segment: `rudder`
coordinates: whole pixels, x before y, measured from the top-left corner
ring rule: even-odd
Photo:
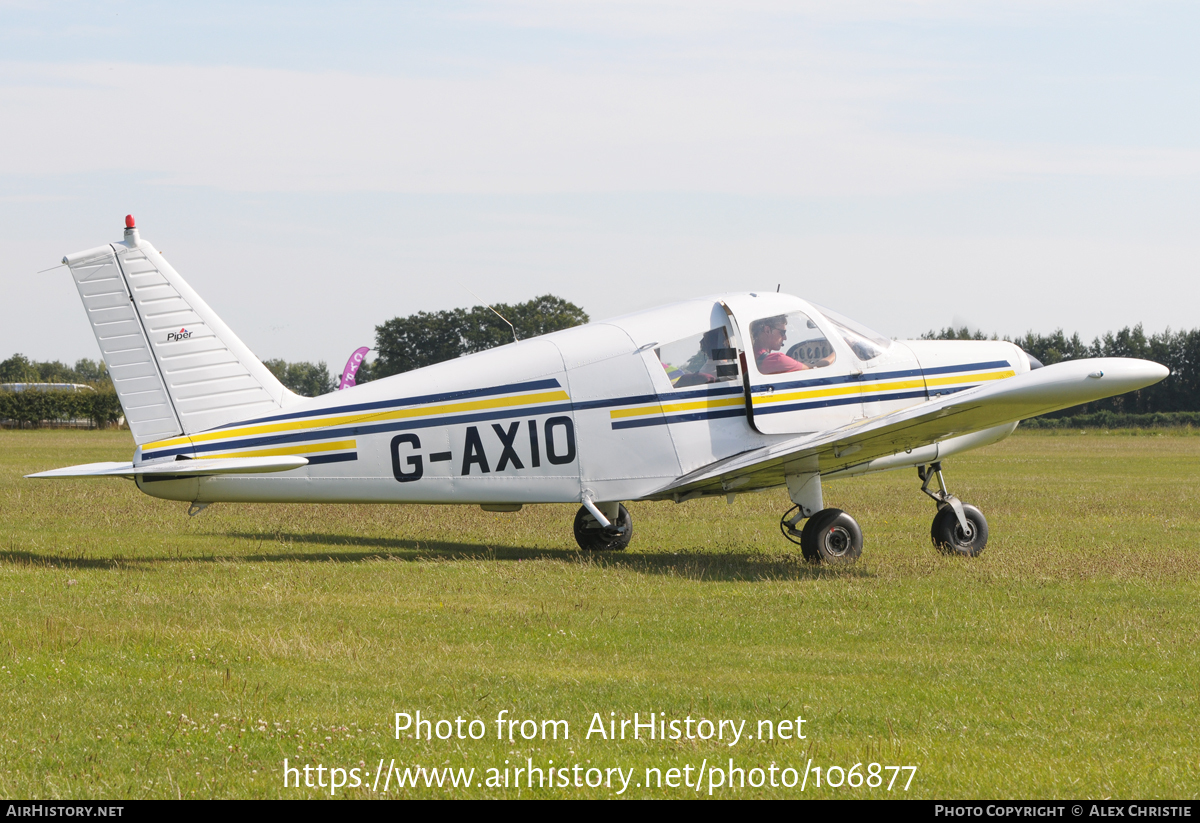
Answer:
[[[132,219],[128,217],[124,241],[66,256],[62,261],[70,268],[136,444],[203,431],[249,417],[282,409],[300,399],[283,385],[201,299],[148,241],[141,240]]]

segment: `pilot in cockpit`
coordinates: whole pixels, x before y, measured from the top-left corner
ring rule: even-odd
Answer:
[[[755,359],[760,374],[777,374],[827,366],[834,361],[836,354],[831,352],[826,356],[809,364],[805,363],[781,352],[786,342],[788,318],[786,314],[755,320],[750,327]]]

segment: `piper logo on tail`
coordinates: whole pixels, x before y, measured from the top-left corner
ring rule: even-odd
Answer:
[[[190,338],[193,333],[185,328],[181,328],[179,332],[172,332],[167,334],[166,342],[170,342],[182,340]]]

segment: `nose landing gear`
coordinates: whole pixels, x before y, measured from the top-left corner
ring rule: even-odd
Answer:
[[[974,557],[982,553],[988,541],[988,524],[981,511],[972,505],[962,503],[958,498],[948,492],[942,473],[940,461],[926,466],[918,466],[918,477],[924,482],[920,490],[936,502],[938,509],[931,528],[931,537],[936,548],[944,554]],[[938,490],[930,490],[929,485],[936,477]]]

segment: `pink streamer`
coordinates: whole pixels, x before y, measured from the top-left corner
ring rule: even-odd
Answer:
[[[366,355],[370,350],[368,347],[360,347],[351,356],[345,366],[338,389],[341,390],[355,386],[355,376],[361,365]]]

